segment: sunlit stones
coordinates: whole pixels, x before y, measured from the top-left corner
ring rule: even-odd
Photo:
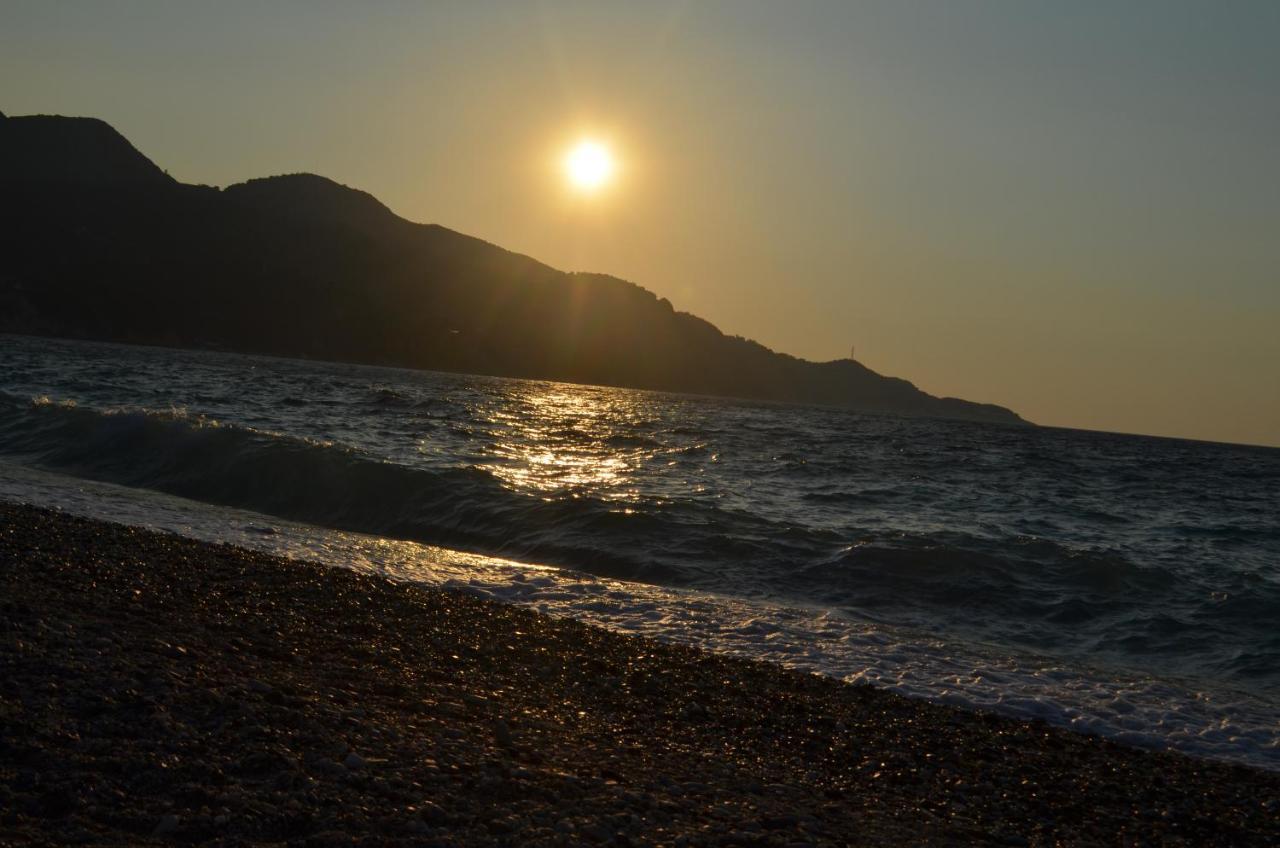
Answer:
[[[615,172],[615,162],[610,150],[604,145],[594,140],[583,140],[573,147],[564,158],[565,173],[571,185],[579,191],[592,192],[599,190],[609,182]]]

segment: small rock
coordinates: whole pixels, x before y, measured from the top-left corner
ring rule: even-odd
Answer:
[[[589,824],[581,829],[581,834],[591,841],[598,843],[605,843],[610,841],[613,834],[605,827],[600,824]]]
[[[323,775],[334,777],[340,776],[346,773],[346,769],[340,764],[328,758],[319,758],[312,764],[315,771]]]
[[[417,805],[417,815],[424,821],[430,823],[441,823],[446,821],[447,815],[444,809],[437,804],[429,800],[425,800]]]
[[[49,818],[63,818],[72,812],[76,805],[76,798],[64,789],[52,789],[44,792],[40,797],[37,804],[40,815]]]
[[[353,771],[362,769],[367,765],[367,761],[353,750],[348,754],[343,763],[347,769]]]
[[[153,836],[164,836],[172,834],[176,832],[181,824],[178,815],[170,814],[163,817],[159,822],[153,831]]]
[[[708,711],[703,705],[697,702],[691,702],[682,710],[682,717],[691,720],[700,720],[708,717]]]
[[[504,720],[498,719],[494,723],[494,731],[495,739],[500,746],[506,748],[511,748],[515,745],[510,728]]]

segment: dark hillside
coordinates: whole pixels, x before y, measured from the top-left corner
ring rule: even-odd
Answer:
[[[169,176],[139,152],[122,136],[106,123],[97,119],[39,115],[7,118],[0,113],[0,180],[43,181],[124,184],[176,184]]]

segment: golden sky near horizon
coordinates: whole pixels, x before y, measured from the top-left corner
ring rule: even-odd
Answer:
[[[444,224],[568,270],[599,271],[632,280],[730,332],[812,360],[856,355],[869,366],[937,394],[1005,404],[1036,423],[1280,445],[1280,53],[1280,4],[1260,3],[871,3],[464,4],[160,3],[9,3],[0,8],[0,111],[101,116],[182,181],[223,185],[274,173],[312,171],[370,192],[408,219]],[[607,164],[589,152],[574,179],[567,158],[584,139],[608,152]]]

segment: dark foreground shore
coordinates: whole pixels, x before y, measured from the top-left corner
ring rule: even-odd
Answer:
[[[679,845],[1094,844],[1276,845],[1280,838],[1280,775],[1166,754],[1146,753],[1037,724],[962,712],[770,666],[659,644],[476,599],[20,506],[0,504],[0,844],[520,845],[637,844]]]

